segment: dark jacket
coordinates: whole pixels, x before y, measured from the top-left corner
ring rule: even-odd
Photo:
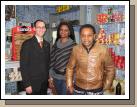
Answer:
[[[48,76],[50,56],[50,47],[49,43],[44,40],[43,42],[43,46],[42,48],[40,47],[36,37],[35,36],[30,39],[26,40],[23,44],[20,52],[20,66],[22,78],[24,86],[24,88],[29,87],[27,86],[32,86],[32,90],[34,91],[38,91],[41,87],[42,82],[46,81],[45,84],[45,88],[49,87],[48,86]]]

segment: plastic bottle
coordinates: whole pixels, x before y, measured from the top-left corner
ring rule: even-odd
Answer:
[[[119,81],[116,87],[116,93],[114,94],[118,95],[121,95],[121,85]]]

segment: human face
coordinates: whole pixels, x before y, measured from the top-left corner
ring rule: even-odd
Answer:
[[[94,37],[94,33],[92,29],[90,28],[83,28],[80,34],[81,38],[81,40],[82,44],[86,46],[88,49],[93,43]]]
[[[39,21],[36,23],[36,26],[34,28],[36,32],[36,35],[40,37],[44,37],[43,36],[46,30],[45,25],[43,22]]]
[[[60,27],[60,31],[59,31],[61,39],[62,38],[68,38],[68,37],[70,33],[69,29],[67,25],[63,25]]]

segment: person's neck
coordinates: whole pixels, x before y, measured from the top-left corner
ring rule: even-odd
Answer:
[[[93,43],[88,46],[85,46],[87,49],[89,51],[93,44]]]
[[[94,40],[90,45],[86,46],[84,46],[88,49],[90,49],[92,47],[94,47],[92,46],[96,43],[95,42]]]
[[[37,38],[41,41],[43,41],[43,37],[36,35]]]
[[[91,44],[87,46],[83,44],[82,44],[87,51],[89,54],[89,52],[93,46],[94,44],[95,43],[91,43]]]
[[[69,38],[62,38],[60,39],[61,43],[66,43],[67,42]]]

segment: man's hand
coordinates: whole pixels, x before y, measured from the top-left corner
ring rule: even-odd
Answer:
[[[73,86],[69,86],[68,88],[67,86],[67,90],[68,90],[70,94],[73,94],[74,89]]]
[[[25,89],[26,91],[26,93],[31,94],[32,92],[32,87],[30,86]]]

